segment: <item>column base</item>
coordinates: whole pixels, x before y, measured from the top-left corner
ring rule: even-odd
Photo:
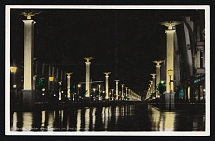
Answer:
[[[172,93],[168,92],[164,92],[163,94],[165,95],[165,109],[170,109],[168,110],[175,109],[175,101],[174,103],[175,99],[175,92],[170,92]]]
[[[22,106],[24,110],[32,110],[34,108],[35,98],[35,90],[22,90],[23,92],[23,101]]]

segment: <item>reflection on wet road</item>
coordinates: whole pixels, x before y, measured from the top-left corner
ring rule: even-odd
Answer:
[[[151,106],[143,105],[120,105],[122,106],[98,107],[85,107],[77,109],[78,108],[72,108],[64,110],[59,110],[49,111],[51,110],[43,111],[40,110],[32,112],[15,112],[11,113],[10,121],[11,125],[11,131],[74,131],[137,131],[205,131],[205,113],[197,113],[177,111],[173,112],[162,112]]]

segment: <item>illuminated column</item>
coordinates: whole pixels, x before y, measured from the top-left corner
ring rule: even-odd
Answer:
[[[153,92],[153,82],[154,81],[150,80],[150,96]]]
[[[123,101],[124,97],[124,85],[126,84],[121,84],[122,88],[121,98]]]
[[[119,80],[115,80],[116,86],[116,100],[118,100],[118,84]]]
[[[152,87],[152,93],[156,92],[155,91],[155,80],[156,76],[155,78],[156,74],[149,74],[152,75],[152,82],[153,80]]]
[[[71,96],[70,95],[70,82],[71,74],[74,74],[72,72],[70,73],[66,73],[67,75],[67,97],[69,100]]]
[[[24,78],[23,95],[23,107],[26,108],[30,109],[34,106],[35,94],[34,90],[32,89],[33,71],[32,66],[33,68],[33,58],[34,44],[33,46],[34,40],[34,25],[36,22],[30,18],[27,18],[27,20],[23,20],[24,24]]]
[[[109,91],[108,80],[109,76],[108,75],[112,72],[104,72],[106,80],[106,94],[105,99],[109,99]]]
[[[125,87],[126,91],[125,95],[127,99],[128,95],[128,87]]]
[[[152,62],[156,63],[156,85],[157,87],[160,82],[160,67],[161,67],[160,63],[164,62],[162,61],[154,61]]]
[[[179,24],[180,24],[180,22],[174,21],[170,22],[163,22],[159,24],[164,25],[169,28],[166,31],[165,29],[166,37],[166,42],[167,40],[166,49],[166,84],[167,84],[171,81],[170,80],[168,73],[168,70],[174,70],[174,38],[175,30],[172,28],[175,26]],[[171,86],[169,85],[166,85],[166,93],[170,93],[170,87],[171,87],[173,92],[174,90],[174,83],[171,83]],[[173,80],[174,78],[174,72],[172,72]]]
[[[86,62],[86,87],[85,85],[86,93],[86,97],[90,97],[90,66],[91,62],[88,62],[92,59],[94,58],[92,57],[88,57],[84,58],[86,60],[85,64]]]

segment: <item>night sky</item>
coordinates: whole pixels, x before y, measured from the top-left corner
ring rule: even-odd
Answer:
[[[34,35],[35,39],[34,44],[35,48],[34,55],[40,63],[44,62],[66,71],[72,71],[73,73],[71,80],[74,84],[85,80],[85,62],[84,57],[91,56],[95,58],[91,62],[91,77],[93,81],[99,80],[104,81],[105,79],[103,72],[107,71],[111,71],[109,82],[110,87],[115,87],[115,78],[120,80],[119,84],[125,83],[124,84],[138,93],[147,89],[149,82],[151,78],[150,73],[155,72],[155,64],[151,62],[154,60],[163,60],[165,57],[165,44],[166,40],[165,31],[166,27],[158,23],[164,21],[177,20],[181,21],[182,16],[194,16],[197,14],[197,10],[128,10],[103,10],[57,9],[51,9],[47,10],[41,9],[33,9],[37,11],[41,11],[41,13],[31,18],[36,21],[34,30],[35,34]],[[11,9],[10,29],[11,39],[10,37],[11,47],[11,58],[22,60],[23,56],[23,43],[24,25],[22,21],[27,18],[19,14],[22,12],[27,10],[15,9]]]

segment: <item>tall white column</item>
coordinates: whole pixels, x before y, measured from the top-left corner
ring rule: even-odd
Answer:
[[[33,20],[23,20],[24,24],[24,85],[23,89],[26,90],[32,90],[32,86],[33,70],[33,55],[34,47],[33,43],[34,37],[34,24],[37,23]]]
[[[108,80],[109,76],[108,75],[112,72],[104,72],[106,80],[106,85],[105,90],[106,88],[106,94],[105,99],[109,99],[109,87]]]
[[[118,94],[119,96],[118,88],[118,84],[119,80],[115,80],[116,86],[116,100],[118,100]]]
[[[124,97],[124,85],[126,84],[121,84],[122,88],[121,98],[123,101]]]
[[[87,58],[83,58],[87,61],[85,62],[86,64],[86,84],[85,82],[86,86],[85,85],[86,92],[86,97],[90,97],[90,66],[91,62],[88,62],[92,59],[94,58],[92,57],[85,57]]]
[[[156,63],[156,85],[157,87],[160,82],[160,67],[161,67],[160,63],[164,62],[160,60],[158,61],[154,61],[152,62]]]
[[[67,75],[67,98],[70,99],[71,98],[70,91],[70,82],[71,74],[73,74],[71,71],[70,73],[66,73]]]
[[[160,60],[158,61],[154,61],[152,62],[156,63],[156,98],[158,98],[159,93],[157,89],[158,89],[158,86],[160,82],[160,67],[161,67],[160,63],[164,62]]]
[[[33,20],[29,19],[25,20],[23,20],[24,24],[24,76],[23,93],[23,107],[27,109],[29,109],[33,108],[34,104],[35,97],[35,93],[33,89],[32,90],[33,72],[33,62],[34,42],[34,24],[37,23]]]
[[[166,31],[165,29],[166,37],[166,42],[167,40],[166,49],[166,85],[167,83],[166,88],[166,93],[169,93],[170,91],[170,86],[172,90],[173,92],[174,90],[174,83],[171,83],[169,86],[168,84],[170,81],[170,76],[168,74],[168,70],[173,70],[172,75],[173,80],[174,78],[174,38],[175,30],[172,28],[175,26],[179,24],[180,24],[180,22],[174,21],[170,22],[163,22],[159,24],[164,25],[169,28]]]

